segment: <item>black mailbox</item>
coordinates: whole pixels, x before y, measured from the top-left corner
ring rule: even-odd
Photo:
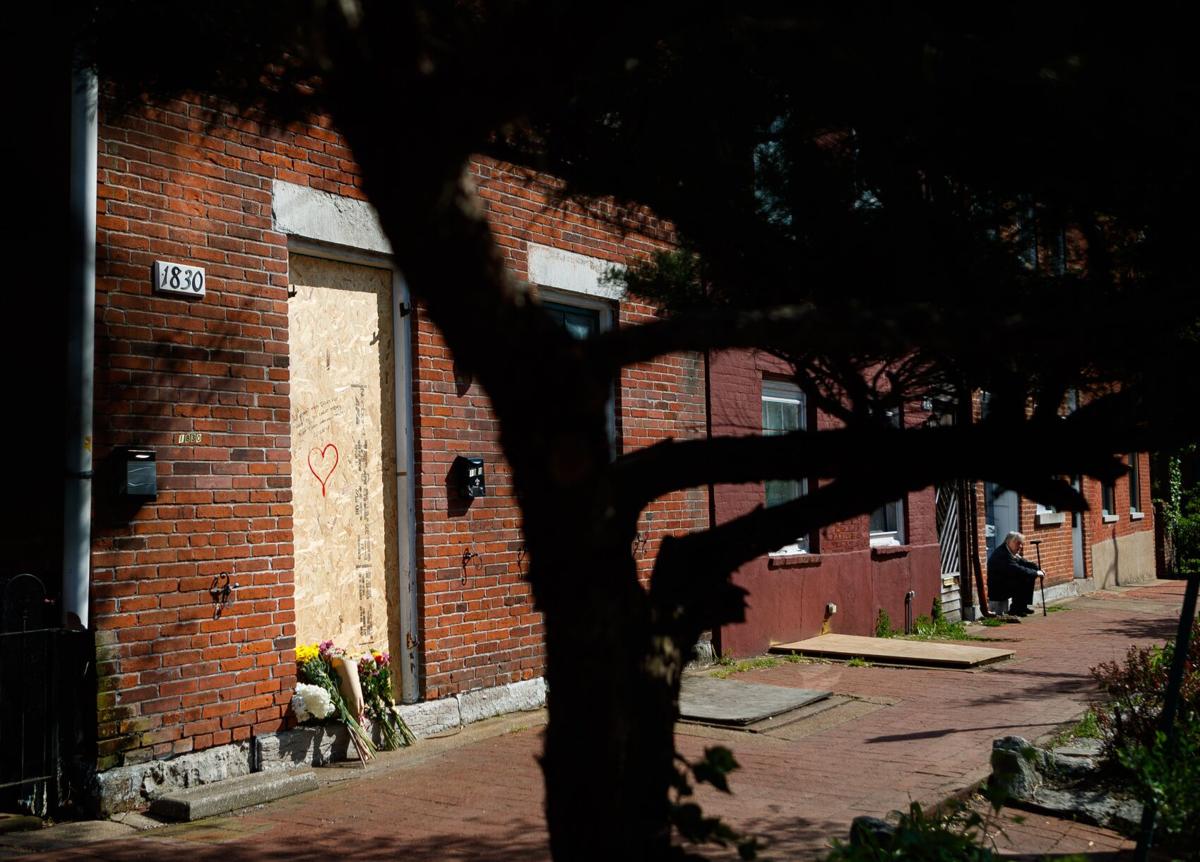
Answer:
[[[486,497],[486,485],[484,475],[484,463],[483,458],[458,456],[455,461],[454,466],[456,481],[456,485],[461,495],[468,498]]]
[[[119,479],[119,494],[134,499],[154,499],[157,494],[157,481],[155,451],[150,449],[127,448],[118,451]]]

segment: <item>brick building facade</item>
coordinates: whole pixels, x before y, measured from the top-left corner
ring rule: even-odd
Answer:
[[[98,168],[95,453],[98,471],[93,532],[92,621],[97,641],[99,767],[104,769],[241,741],[285,728],[294,675],[294,646],[339,632],[386,647],[409,664],[404,700],[430,700],[540,677],[544,663],[541,624],[525,580],[520,517],[486,395],[459,374],[438,330],[408,299],[363,197],[358,170],[338,134],[324,122],[279,133],[178,100],[132,117],[100,119]],[[544,300],[603,327],[648,321],[655,309],[615,294],[601,279],[605,268],[663,246],[666,238],[625,234],[600,219],[553,201],[547,180],[480,157],[471,169],[513,276],[536,286]],[[614,439],[626,449],[702,433],[706,423],[702,361],[696,355],[678,355],[626,369],[614,389]],[[700,489],[660,499],[644,513],[637,545],[639,564],[647,574],[661,537],[707,524],[708,495]],[[154,450],[158,495],[140,505],[111,492],[125,446]],[[150,269],[158,259],[205,267],[206,295],[188,300],[153,292]],[[452,465],[459,455],[483,458],[489,495],[468,501],[455,490]],[[364,377],[352,404],[336,392],[321,402],[319,375],[341,363]],[[340,589],[303,583],[357,548],[360,578]],[[356,546],[332,551],[313,538],[317,523],[358,531]],[[353,411],[379,414],[373,436],[333,441]],[[329,501],[370,508],[382,495],[381,514],[338,519]],[[360,308],[371,331],[365,340],[350,307]],[[353,305],[371,289],[383,298]],[[362,487],[337,487],[352,474]],[[296,314],[309,301],[316,317]]]
[[[537,679],[545,669],[541,622],[525,579],[520,517],[487,398],[474,381],[462,378],[436,326],[411,302],[362,193],[360,175],[337,131],[322,122],[281,132],[176,101],[118,119],[101,112],[97,156],[94,482],[90,624],[96,642],[96,766],[103,771],[246,742],[287,728],[296,643],[336,635],[390,648],[402,670],[404,701],[435,701]],[[713,632],[721,653],[742,655],[825,630],[869,635],[881,608],[898,624],[911,591],[913,614],[927,614],[942,588],[933,490],[908,495],[874,525],[868,516],[829,526],[792,549],[747,563],[734,578],[750,592],[746,622]],[[653,307],[615,292],[601,277],[607,267],[667,246],[671,236],[631,234],[554,199],[551,180],[480,157],[471,170],[513,277],[532,284],[548,307],[578,327],[632,326],[655,318]],[[628,452],[664,438],[763,432],[764,395],[790,406],[786,366],[764,354],[673,355],[623,370],[614,386],[613,443]],[[661,538],[724,522],[764,502],[763,484],[683,491],[658,500],[644,512],[635,545],[640,574],[649,575]],[[1140,576],[1153,521],[1148,501],[1139,520],[1130,511],[1130,485],[1120,482],[1108,517],[1097,507],[1083,519],[1085,570],[1107,583]],[[53,572],[53,539],[61,498],[37,496],[12,566]],[[1022,501],[1019,514],[1026,531],[1043,536],[1049,585],[1067,584],[1060,561],[1071,521],[1056,525]],[[204,267],[206,294],[189,300],[154,292],[151,273],[156,260]],[[116,493],[128,448],[153,451],[158,494],[141,502]],[[489,494],[469,501],[455,487],[455,458],[483,459]],[[370,385],[321,401],[320,367],[370,373]],[[358,516],[332,522],[354,534],[354,542],[331,551],[313,540],[335,502]],[[373,416],[373,438],[352,437],[343,445],[319,434],[359,414]],[[332,563],[357,552],[340,590],[328,581]],[[804,408],[805,421],[828,428],[830,418]],[[372,301],[321,305],[321,296],[362,298]],[[1140,494],[1149,499],[1148,463],[1142,456]],[[46,318],[57,320],[57,307],[48,296]],[[35,339],[49,354],[57,339]],[[349,476],[381,478],[342,485]]]

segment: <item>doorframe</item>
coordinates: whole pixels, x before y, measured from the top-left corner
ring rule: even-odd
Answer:
[[[296,254],[330,261],[386,270],[391,272],[393,340],[393,373],[395,390],[397,541],[399,558],[398,587],[400,636],[402,651],[400,665],[401,703],[416,703],[420,698],[420,649],[418,600],[417,511],[416,507],[413,390],[414,358],[412,348],[411,301],[407,285],[390,254],[374,252],[288,235],[287,240],[288,255]]]

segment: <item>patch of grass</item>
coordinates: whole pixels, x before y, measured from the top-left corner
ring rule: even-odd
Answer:
[[[803,653],[791,653],[780,656],[781,660],[786,663],[797,664],[810,664],[817,663],[818,660],[804,656]]]
[[[872,667],[871,663],[860,657],[856,656],[850,658],[847,662],[847,667]]]
[[[906,639],[924,641],[947,640],[977,640],[981,638],[968,632],[964,622],[951,622],[940,616],[931,619],[922,615],[917,618],[914,624],[915,633],[905,636]]]
[[[719,669],[712,672],[712,676],[721,679],[725,679],[737,674],[752,670],[767,669],[776,667],[781,663],[781,659],[773,656],[762,656],[743,660],[735,660],[731,658],[725,657],[718,661]]]
[[[1073,740],[1082,738],[1097,739],[1103,737],[1096,712],[1090,708],[1080,720],[1073,725],[1057,733],[1050,741],[1050,748],[1058,747],[1068,744]]]
[[[1004,621],[996,617],[986,617],[979,621],[981,625],[989,627],[998,627],[1004,625]]]
[[[1058,612],[1071,610],[1071,608],[1067,606],[1063,605],[1047,605],[1046,609],[1048,613],[1054,613]]]

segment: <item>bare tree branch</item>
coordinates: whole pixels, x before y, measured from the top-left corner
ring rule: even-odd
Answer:
[[[611,470],[623,510],[637,511],[661,495],[697,485],[764,481],[771,479],[834,477],[869,483],[896,476],[900,484],[915,490],[945,479],[967,477],[1001,479],[1011,488],[1019,483],[1037,491],[1036,500],[1061,506],[1064,502],[1045,482],[1046,477],[1078,472],[1111,481],[1125,471],[1111,453],[1136,448],[1132,434],[1097,435],[1091,423],[1065,421],[1050,429],[1028,422],[1016,427],[986,423],[970,426],[911,429],[853,428],[814,432],[804,431],[774,436],[721,437],[704,440],[668,440],[618,458]]]
[[[765,347],[783,340],[821,344],[829,327],[810,304],[799,304],[751,311],[727,309],[688,313],[642,325],[611,330],[596,337],[590,343],[590,351],[597,364],[614,372],[627,365],[650,360],[672,352],[743,347]]]

